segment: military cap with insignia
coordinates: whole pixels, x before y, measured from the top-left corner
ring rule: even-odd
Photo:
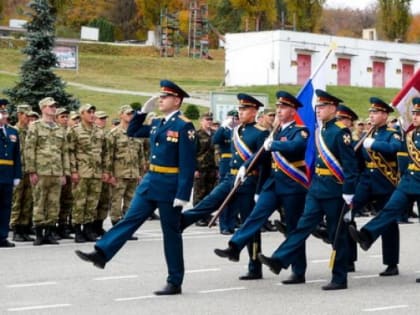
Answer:
[[[203,113],[200,117],[200,119],[213,120],[213,113],[209,112],[207,112]]]
[[[238,118],[239,116],[239,115],[237,110],[230,110],[227,114],[227,116],[230,116]]]
[[[46,97],[42,99],[41,99],[38,104],[39,104],[39,108],[41,109],[47,106],[57,105],[55,104],[57,104],[55,100],[53,99],[55,98],[50,97]]]
[[[188,93],[187,93],[181,88],[173,82],[168,80],[161,80],[160,83],[160,89],[161,87],[160,94],[162,96],[173,96],[180,97],[181,99],[190,97]]]
[[[369,109],[369,111],[380,111],[388,113],[394,112],[394,108],[379,98],[377,97],[371,97],[370,100],[371,106]]]
[[[325,91],[318,89],[315,90],[315,91],[317,98],[317,102],[316,106],[332,105],[337,106],[344,101],[330,94]]]
[[[39,113],[38,113],[34,111],[29,111],[27,114],[28,117],[35,117],[39,119],[40,117]]]
[[[122,105],[119,110],[119,114],[126,114],[133,113],[134,111],[134,109],[129,105]]]
[[[341,118],[346,118],[352,120],[350,121],[355,121],[359,119],[358,115],[351,109],[347,106],[343,104],[339,104],[339,105],[337,108],[336,117]]]
[[[32,110],[31,106],[27,104],[20,104],[18,105],[17,105],[16,109],[17,113],[21,113],[26,114]]]
[[[55,115],[56,117],[64,114],[69,114],[69,110],[64,107],[61,107],[57,109]]]
[[[96,117],[100,119],[103,119],[108,118],[108,114],[104,111],[96,111],[95,114]]]
[[[412,99],[412,101],[413,107],[412,112],[420,112],[420,97],[416,97]]]
[[[75,119],[79,119],[80,118],[80,114],[79,113],[75,111],[71,111],[70,114],[70,119],[75,120]]]
[[[260,107],[264,107],[264,104],[263,104],[258,100],[252,96],[244,93],[239,93],[238,95],[237,93],[237,98],[239,101],[239,108],[243,108],[250,107],[258,109]]]
[[[83,105],[79,108],[79,112],[80,114],[86,111],[92,110],[96,111],[96,107],[93,105],[89,104],[85,104]]]
[[[278,91],[276,94],[277,101],[276,104],[278,106],[283,105],[291,107],[296,109],[302,107],[303,107],[302,103],[291,94],[285,91]]]
[[[0,99],[0,109],[5,109],[6,107],[9,103],[10,102],[6,99]]]

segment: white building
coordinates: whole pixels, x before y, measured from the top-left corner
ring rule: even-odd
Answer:
[[[386,87],[401,88],[419,66],[420,58],[420,45],[395,43],[382,41],[359,39],[280,30],[274,31],[226,34],[225,57],[225,82],[227,86],[271,85],[282,84],[303,84],[310,75],[312,70],[317,66],[324,57],[332,42],[336,43],[336,49],[327,61],[328,67],[327,75],[327,85],[348,85],[366,87]]]

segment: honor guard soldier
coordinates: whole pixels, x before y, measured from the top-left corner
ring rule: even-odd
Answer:
[[[240,125],[233,130],[233,139],[231,147],[232,156],[230,173],[226,175],[222,181],[213,189],[211,193],[192,209],[183,213],[182,218],[182,224],[181,228],[184,229],[193,223],[210,214],[218,208],[223,202],[233,187],[235,182],[235,178],[241,165],[249,159],[260,149],[269,133],[267,130],[256,124],[255,120],[258,110],[263,104],[252,96],[242,93],[237,95],[239,102],[239,117]],[[251,212],[255,204],[254,196],[258,191],[257,184],[262,183],[265,178],[264,173],[254,169],[253,173],[248,174],[247,178],[239,188],[235,195],[229,203],[228,206],[239,212],[242,221],[243,223]],[[261,243],[260,234],[258,231],[247,244],[249,256],[248,273],[239,277],[240,280],[253,280],[262,278],[262,272],[261,263],[257,260],[257,255],[261,250]]]
[[[182,235],[180,228],[181,210],[189,201],[192,188],[195,168],[195,154],[191,154],[196,151],[194,126],[179,110],[184,98],[189,97],[187,93],[174,83],[167,80],[161,80],[161,96],[152,98],[143,105],[141,112],[137,112],[131,121],[127,130],[127,135],[131,137],[150,137],[150,169],[136,189],[134,197],[126,214],[118,224],[114,226],[96,243],[94,252],[88,253],[75,251],[81,259],[92,262],[97,267],[104,268],[106,263],[113,257],[140,226],[145,222],[155,209],[159,207],[163,237],[165,257],[169,273],[166,286],[161,290],[155,292],[156,295],[168,295],[181,294],[181,287],[184,275]],[[150,125],[144,125],[147,113],[154,109],[157,97],[160,111],[164,114],[164,118],[154,119]]]
[[[55,117],[57,102],[51,97],[47,97],[39,101],[39,107],[42,113],[41,119],[32,123],[29,127],[26,138],[25,151],[25,162],[32,187],[34,204],[33,215],[33,222],[35,230],[36,238],[33,243],[34,247],[44,244],[58,244],[53,234],[57,223],[60,205],[61,188],[66,182],[66,176],[70,175],[69,157],[67,149],[66,132],[55,123]]]
[[[351,133],[342,123],[338,122],[335,116],[337,107],[341,100],[321,90],[316,90],[317,99],[316,110],[317,117],[321,124],[315,133],[316,145],[316,152],[315,171],[306,197],[304,211],[298,222],[297,226],[275,252],[269,257],[260,254],[258,258],[276,274],[280,273],[281,269],[286,269],[291,264],[295,262],[306,239],[326,214],[327,220],[327,229],[331,243],[335,238],[340,219],[341,212],[345,210],[345,204],[351,205],[357,177],[355,155],[351,143]],[[336,255],[330,283],[322,287],[323,290],[338,290],[347,288],[347,235],[342,228],[336,239]]]
[[[275,210],[283,207],[285,211],[285,217],[288,234],[295,228],[304,208],[306,195],[309,183],[306,173],[305,154],[309,133],[306,127],[298,125],[294,119],[297,109],[303,105],[292,95],[284,91],[278,91],[276,95],[277,99],[277,114],[281,126],[275,129],[273,135],[264,142],[265,155],[271,155],[271,175],[264,184],[261,193],[253,210],[239,230],[237,230],[229,242],[229,247],[223,250],[219,249],[215,250],[216,255],[238,261],[240,252],[245,246],[260,229]],[[304,242],[297,251],[296,259],[292,264],[292,277],[282,282],[286,284],[305,283],[306,259]],[[241,168],[247,166],[248,160]],[[265,161],[264,157],[258,161]]]
[[[18,131],[14,128],[8,126],[8,113],[6,107],[8,101],[2,98],[0,101],[0,197],[0,247],[14,247],[15,244],[7,240],[9,229],[13,192],[13,187],[18,185],[22,177],[22,172],[20,150]]]
[[[398,182],[397,153],[401,151],[402,145],[400,134],[394,129],[388,128],[387,121],[389,114],[394,111],[393,108],[377,97],[371,97],[370,100],[369,118],[373,127],[366,136],[361,149],[361,156],[365,165],[364,169],[361,174],[353,201],[353,211],[357,213],[370,202],[374,206],[376,212],[383,208],[391,196]],[[381,234],[382,238],[382,247],[383,263],[387,266],[385,270],[378,275],[383,276],[389,276],[398,275],[399,249],[399,231],[398,222],[391,223],[386,232]]]
[[[220,127],[213,136],[213,144],[218,146],[220,151],[219,170],[219,184],[226,175],[230,170],[230,163],[232,156],[231,148],[232,136],[232,131],[237,125],[239,120],[238,111],[236,110],[232,110],[227,113],[227,117],[222,123]],[[219,218],[219,226],[221,234],[228,235],[233,233],[237,222],[236,217],[236,212],[228,206],[221,214]]]
[[[22,168],[23,178],[15,188],[13,194],[13,198],[11,218],[10,225],[13,230],[13,241],[19,242],[34,241],[34,239],[29,235],[31,227],[33,207],[32,190],[30,183],[29,176],[25,166],[24,159],[25,139],[28,131],[29,119],[27,115],[31,110],[30,106],[26,104],[21,104],[17,106],[17,123],[14,127],[18,130],[20,143],[20,148]]]
[[[408,206],[415,202],[420,206],[420,98],[417,97],[412,100],[413,106],[412,112],[414,129],[406,133],[405,150],[401,153],[405,153],[406,160],[401,170],[402,175],[400,181],[382,210],[358,231],[354,226],[349,227],[350,234],[354,240],[358,242],[363,250],[368,250],[378,237],[389,232],[393,225],[397,222]],[[420,283],[420,278],[415,281]]]

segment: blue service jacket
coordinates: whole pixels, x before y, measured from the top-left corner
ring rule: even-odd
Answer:
[[[213,145],[218,145],[220,151],[221,157],[219,163],[219,175],[221,179],[229,172],[230,168],[230,162],[232,154],[231,151],[231,144],[232,132],[230,128],[220,127],[215,133],[212,138]],[[226,157],[227,154],[230,157]]]
[[[414,156],[408,154],[407,159],[406,168],[403,170],[401,179],[397,188],[408,194],[420,195],[420,168],[418,168],[418,164],[420,164],[420,127],[407,134],[407,137],[412,137],[413,142],[417,150],[414,152]],[[413,156],[417,161],[417,165],[414,163]]]
[[[351,133],[349,129],[345,127],[342,123],[338,122],[336,118],[334,118],[324,124],[321,130],[321,133],[328,148],[338,161],[342,167],[344,175],[344,181],[341,185],[333,175],[319,175],[314,172],[309,192],[318,198],[322,199],[337,198],[342,196],[342,194],[354,194],[357,180],[357,163],[351,139]],[[317,147],[316,155],[315,168],[328,168],[321,158]]]
[[[190,200],[196,164],[196,153],[195,130],[193,124],[186,118],[177,111],[164,125],[161,118],[153,120],[150,126],[143,124],[146,117],[146,113],[136,113],[131,121],[127,130],[127,135],[131,137],[141,137],[145,138],[150,137],[150,165],[157,166],[163,168],[179,168],[178,173],[169,173],[154,171],[149,171],[144,177],[138,189],[139,193],[147,193],[148,198],[154,200],[171,202],[176,198],[186,201]]]
[[[0,135],[0,183],[5,184],[13,184],[13,179],[22,178],[22,172],[20,152],[20,148],[18,132],[15,128],[6,125],[5,127],[7,136],[4,138]]]
[[[402,148],[402,144],[400,135],[395,129],[389,128],[386,126],[379,127],[371,136],[375,139],[370,150],[380,153],[388,163],[392,165],[396,173],[397,171],[397,154]],[[365,167],[364,168],[360,180],[369,182],[373,194],[389,194],[394,191],[395,187],[390,181],[386,179],[379,169],[367,167],[366,164],[372,162],[367,151],[362,144],[362,155]]]

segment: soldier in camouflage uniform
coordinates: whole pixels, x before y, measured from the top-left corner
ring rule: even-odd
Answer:
[[[71,175],[73,186],[73,194],[74,200],[72,216],[72,222],[75,228],[75,242],[80,243],[88,241],[95,241],[96,237],[93,228],[98,202],[100,195],[103,181],[105,182],[109,180],[109,164],[104,131],[99,128],[94,124],[96,107],[87,103],[80,108],[81,123],[71,128],[68,135]]]
[[[65,184],[65,176],[70,174],[69,163],[65,131],[55,123],[56,103],[53,98],[48,97],[41,100],[39,104],[42,114],[42,118],[30,125],[27,134],[24,154],[26,167],[29,174],[31,184],[33,187],[33,198],[34,202],[33,219],[33,223],[35,227],[36,238],[33,244],[36,246],[43,244],[59,244],[54,238],[52,233],[57,223],[60,203],[61,186]]]
[[[211,192],[215,185],[217,180],[217,170],[215,160],[214,146],[212,143],[212,137],[214,133],[212,129],[213,117],[212,113],[205,113],[201,116],[200,123],[200,127],[197,131],[196,135],[197,143],[197,154],[196,152],[197,161],[194,182],[194,187],[193,204],[195,205]],[[202,226],[207,226],[210,216],[200,220],[195,225]]]
[[[111,164],[111,181],[112,188],[111,201],[110,216],[112,224],[114,225],[123,218],[127,210],[136,188],[143,174],[143,168],[145,161],[142,139],[129,137],[127,135],[127,131],[128,125],[133,116],[134,111],[130,105],[125,105],[120,108],[120,125],[112,129],[107,136],[107,145],[109,152]],[[135,236],[131,239],[137,239]]]
[[[109,182],[102,182],[102,188],[97,207],[95,215],[95,219],[93,223],[93,229],[96,236],[101,236],[106,232],[103,228],[103,221],[107,218],[110,207],[111,186]],[[109,131],[106,128],[107,121],[109,116],[106,112],[102,111],[96,111],[95,114],[96,118],[95,121],[95,125],[100,129],[104,130],[105,136],[107,135]]]
[[[66,182],[64,186],[62,186],[60,200],[60,208],[59,212],[57,232],[58,232],[58,237],[64,239],[72,239],[71,235],[71,211],[73,203],[72,189],[71,178],[69,175],[66,175]],[[64,129],[67,138],[68,129],[69,111],[64,108],[58,108],[56,112],[56,122],[60,128]]]
[[[37,112],[33,111],[29,111],[27,114],[29,122],[30,125],[33,122],[37,121],[40,117],[40,116]]]
[[[33,204],[32,197],[32,191],[29,179],[29,175],[25,169],[24,156],[25,140],[28,128],[29,122],[27,114],[31,111],[31,107],[27,104],[17,105],[17,115],[18,121],[15,127],[18,130],[20,142],[20,146],[22,169],[23,178],[18,185],[14,188],[12,208],[10,225],[13,230],[13,241],[21,242],[28,241],[34,241],[34,239],[28,235],[31,225]]]

